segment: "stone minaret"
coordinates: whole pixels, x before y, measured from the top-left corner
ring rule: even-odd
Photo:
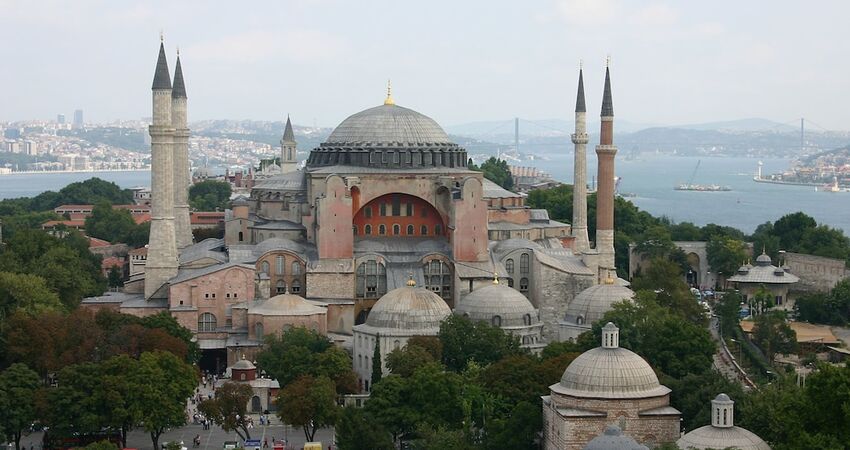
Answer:
[[[178,51],[171,100],[171,122],[174,129],[173,150],[173,190],[176,243],[178,249],[184,248],[192,244],[193,238],[191,230],[189,206],[188,201],[188,192],[190,184],[188,149],[189,130],[187,123],[187,98],[180,59]]]
[[[280,142],[281,146],[281,154],[280,165],[282,173],[286,173],[295,171],[297,167],[297,163],[296,144],[294,134],[289,116],[288,115],[283,136]]]
[[[613,109],[609,68],[606,66],[606,72],[601,113],[601,121],[600,144],[596,147],[596,151],[598,160],[597,185],[596,249],[599,254],[599,269],[600,277],[608,277],[608,271],[615,269],[614,236],[614,204],[615,170],[614,163],[617,149],[613,142]]]
[[[172,165],[174,129],[172,125],[172,88],[163,44],[161,43],[152,89],[153,105],[153,118],[149,130],[151,141],[151,187],[152,193],[151,210],[152,216],[151,221],[148,254],[145,269],[145,298],[150,298],[160,287],[177,274],[178,264],[174,219],[173,169]]]
[[[575,239],[573,249],[576,254],[586,252],[590,249],[587,227],[587,191],[586,146],[588,139],[586,128],[586,110],[582,71],[580,68],[575,114],[575,133],[571,135],[574,146],[574,177],[573,202],[572,235]]]

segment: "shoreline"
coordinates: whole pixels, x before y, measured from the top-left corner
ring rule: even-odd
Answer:
[[[0,176],[27,175],[40,174],[61,174],[84,173],[98,173],[121,172],[128,172],[151,171],[150,166],[145,168],[121,169],[99,169],[77,170],[54,170],[32,171],[16,171],[5,173],[0,173]]]

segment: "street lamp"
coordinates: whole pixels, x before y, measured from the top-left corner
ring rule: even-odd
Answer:
[[[730,341],[736,343],[738,350],[738,360],[741,360],[741,351],[742,343],[739,341],[733,338],[730,338]]]

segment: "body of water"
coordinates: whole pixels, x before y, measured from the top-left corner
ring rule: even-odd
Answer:
[[[121,171],[117,172],[75,172],[13,174],[0,176],[0,199],[23,197],[33,197],[45,191],[58,191],[69,184],[89,179],[95,177],[118,184],[121,188],[128,188],[140,186],[150,186],[151,178],[151,171]]]
[[[644,154],[632,160],[617,156],[616,173],[621,179],[618,191],[637,195],[629,200],[642,209],[656,216],[666,216],[676,222],[692,222],[700,226],[710,223],[732,226],[750,234],[761,223],[775,220],[785,214],[801,211],[815,218],[818,222],[850,232],[850,193],[835,193],[817,192],[811,186],[793,186],[757,183],[752,180],[756,172],[758,160],[750,158],[724,157],[705,158]],[[553,175],[555,179],[572,184],[573,172],[573,156],[571,152],[563,155],[552,156],[549,161],[536,161],[531,164]],[[726,192],[675,191],[674,185],[688,182],[699,161],[700,165],[693,183],[698,184],[715,184],[729,186],[733,190]],[[763,159],[763,173],[767,174],[786,170],[791,162],[786,159]],[[596,154],[588,148],[588,182],[596,173]]]
[[[629,200],[655,216],[666,216],[677,222],[689,221],[701,226],[710,223],[732,226],[749,233],[758,225],[767,221],[774,221],[785,214],[801,211],[815,218],[818,222],[850,232],[850,193],[836,193],[816,192],[813,187],[756,183],[752,179],[756,171],[758,160],[747,158],[721,157],[705,158],[644,154],[634,159],[618,156],[616,163],[616,174],[622,178],[619,191],[637,195]],[[94,177],[114,182],[124,188],[150,185],[150,171],[126,172],[66,173],[25,174],[0,176],[0,199],[36,195],[47,190],[57,191],[68,184]],[[550,173],[557,180],[572,184],[573,170],[573,156],[571,151],[560,155],[552,155],[548,161],[539,160],[522,164],[535,166]],[[674,185],[688,182],[699,160],[700,166],[693,183],[727,185],[733,189],[728,192],[674,191]],[[788,169],[789,159],[763,159],[763,173],[771,173]],[[588,181],[596,174],[595,152],[588,149]]]

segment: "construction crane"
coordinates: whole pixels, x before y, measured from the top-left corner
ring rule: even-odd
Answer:
[[[687,184],[688,185],[693,185],[694,180],[700,165],[701,161],[702,160],[698,160],[698,162]]]

